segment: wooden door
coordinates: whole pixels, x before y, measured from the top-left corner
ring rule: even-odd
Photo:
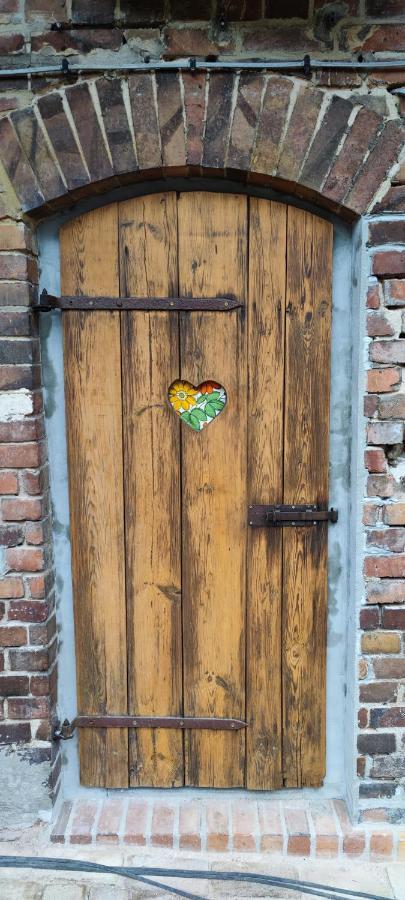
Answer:
[[[182,718],[184,727],[80,728],[80,770],[83,784],[108,787],[189,785],[264,789],[321,784],[325,768],[325,678],[327,587],[327,524],[255,528],[249,526],[248,507],[255,504],[313,504],[328,507],[328,462],[332,225],[308,212],[271,201],[239,195],[199,192],[167,192],[117,203],[86,214],[61,228],[62,293],[71,295],[204,298],[231,295],[240,302],[239,308],[219,311],[193,310],[69,311],[63,313],[73,579],[79,715],[121,715]],[[243,720],[244,728],[184,728],[190,719]],[[169,402],[169,388],[178,381],[188,384],[188,414]]]

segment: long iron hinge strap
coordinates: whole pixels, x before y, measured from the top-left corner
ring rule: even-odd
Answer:
[[[226,312],[241,307],[243,304],[233,296],[207,297],[138,297],[84,296],[62,295],[58,297],[50,294],[44,289],[33,309],[41,311],[64,310],[96,311],[103,310],[114,311],[137,310],[150,311],[154,310],[161,311],[222,311]]]
[[[76,728],[162,728],[183,729],[230,730],[235,731],[247,727],[247,722],[234,718],[198,717],[182,717],[136,716],[124,715],[120,716],[108,715],[100,715],[88,716],[82,715],[76,717],[71,723],[66,718],[62,724],[58,723],[54,729],[53,736],[55,740],[66,740],[72,738]]]

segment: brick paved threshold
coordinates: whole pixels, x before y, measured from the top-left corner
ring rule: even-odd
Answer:
[[[352,827],[344,803],[341,799],[310,802],[299,801],[234,798],[179,798],[166,800],[161,797],[130,797],[118,794],[102,799],[83,799],[63,802],[51,833],[51,841],[56,844],[136,846],[146,848],[161,848],[202,852],[276,854],[289,857],[314,858],[350,858],[377,862],[405,861],[405,829],[382,822],[366,823]]]

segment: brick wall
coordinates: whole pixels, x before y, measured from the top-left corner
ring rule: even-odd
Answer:
[[[362,819],[395,820],[404,815],[404,715],[405,517],[404,390],[401,373],[405,362],[405,240],[405,170],[397,165],[404,142],[401,102],[387,88],[405,83],[404,72],[317,71],[308,79],[278,75],[217,73],[174,73],[0,80],[0,387],[0,508],[1,512],[0,649],[0,748],[24,748],[27,785],[34,771],[31,762],[46,762],[51,793],[58,790],[60,761],[49,739],[56,694],[56,636],[47,461],[42,404],[40,350],[31,304],[36,292],[35,221],[74,201],[132,181],[163,176],[170,170],[184,175],[225,174],[294,193],[351,220],[369,215],[368,247],[370,260],[367,335],[367,446],[364,470],[368,472],[364,518],[366,560],[364,589],[359,598],[359,700],[358,781]],[[398,58],[405,55],[405,18],[400,0],[366,0],[365,13],[355,0],[325,4],[318,2],[229,2],[210,4],[81,2],[58,0],[8,0],[0,5],[0,66],[52,63],[67,55],[71,61],[121,62],[192,55],[213,58],[315,56],[350,58],[362,51],[369,58]]]
[[[366,435],[365,466],[368,472],[364,510],[366,548],[364,601],[360,611],[361,644],[359,702],[358,771],[361,781],[359,790],[363,819],[399,821],[404,817],[405,799],[401,782],[405,775],[405,487],[404,445],[405,389],[403,374],[405,359],[405,256],[403,248],[405,236],[405,220],[385,214],[371,219],[368,230],[368,243],[370,250],[370,277],[366,300],[369,367],[367,373],[367,393],[365,397]],[[401,169],[396,178],[396,185],[404,182],[405,170]]]

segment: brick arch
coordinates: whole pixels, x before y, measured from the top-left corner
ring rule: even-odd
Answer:
[[[0,120],[0,159],[8,176],[10,203],[13,191],[24,213],[37,217],[85,196],[135,181],[167,175],[222,175],[272,187],[309,199],[350,220],[370,210],[378,190],[395,163],[403,143],[404,127],[348,99],[311,86],[301,79],[264,74],[149,72],[120,77],[98,77],[43,94],[33,106],[15,111]]]

